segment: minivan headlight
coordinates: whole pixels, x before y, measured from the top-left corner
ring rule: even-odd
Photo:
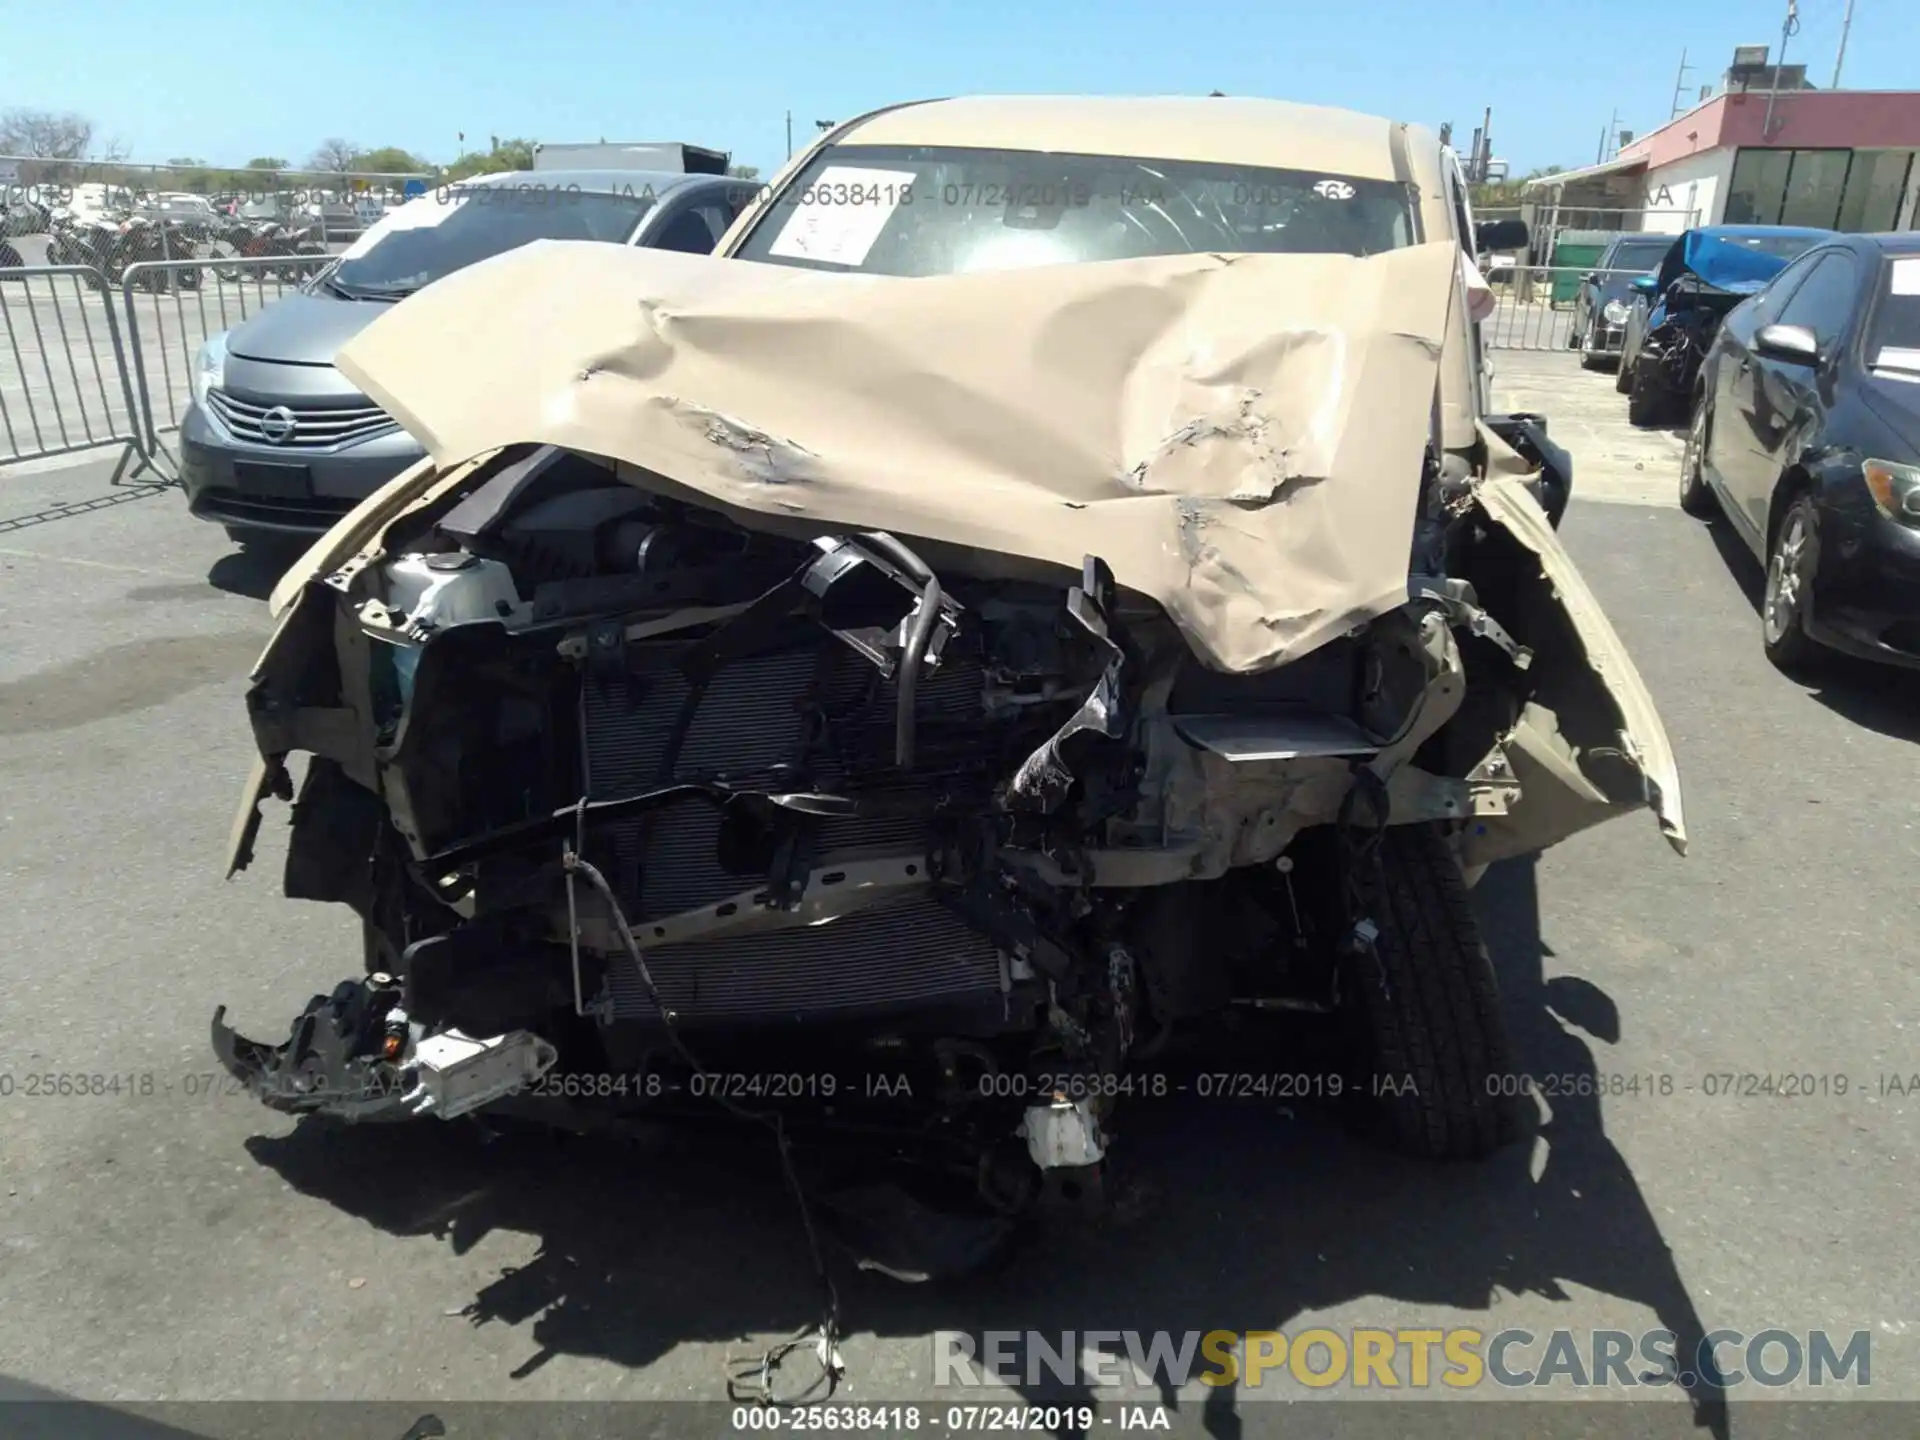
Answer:
[[[1876,459],[1867,459],[1862,464],[1868,488],[1878,508],[1890,518],[1912,525],[1920,525],[1920,467],[1893,463]]]
[[[209,390],[223,386],[227,347],[228,331],[221,331],[208,338],[197,353],[190,381],[192,398],[196,404],[205,407]]]
[[[1630,308],[1624,301],[1616,299],[1605,303],[1602,310],[1603,318],[1611,325],[1624,325],[1630,313]]]

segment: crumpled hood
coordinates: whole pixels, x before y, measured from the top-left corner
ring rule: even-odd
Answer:
[[[425,444],[439,469],[511,443],[547,443],[610,457],[695,490],[719,506],[837,528],[876,528],[1077,569],[1087,553],[1104,557],[1120,583],[1159,602],[1209,665],[1241,673],[1280,665],[1405,600],[1413,520],[1457,253],[1441,242],[1370,257],[1204,254],[928,278],[851,275],[582,242],[537,242],[455,273],[383,314],[339,352],[337,366]]]
[[[1658,286],[1661,294],[1684,273],[1690,272],[1706,284],[1727,293],[1745,295],[1757,293],[1790,261],[1743,244],[1732,236],[1704,228],[1686,231],[1667,253],[1658,272]]]

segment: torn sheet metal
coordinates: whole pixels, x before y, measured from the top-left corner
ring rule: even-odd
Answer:
[[[1544,849],[1602,820],[1645,806],[1653,811],[1664,837],[1678,854],[1685,855],[1687,840],[1677,763],[1654,701],[1613,626],[1566,551],[1531,490],[1512,478],[1493,478],[1478,485],[1474,496],[1487,515],[1540,560],[1541,572],[1585,651],[1583,670],[1595,675],[1619,714],[1618,750],[1644,780],[1644,795],[1607,795],[1585,775],[1560,732],[1560,718],[1545,703],[1530,704],[1507,743],[1523,797],[1508,815],[1481,821],[1470,830],[1463,844],[1463,862],[1473,865]],[[1548,691],[1538,697],[1542,702],[1569,703]]]
[[[1407,558],[1457,252],[1438,242],[1373,256],[1200,254],[913,279],[840,274],[582,242],[537,242],[448,276],[378,319],[339,353],[339,368],[424,442],[440,469],[507,444],[539,441],[618,460],[696,491],[721,507],[834,528],[874,529],[1077,569],[1086,554],[1102,555],[1121,585],[1157,600],[1210,666],[1245,673],[1282,665],[1407,599]]]

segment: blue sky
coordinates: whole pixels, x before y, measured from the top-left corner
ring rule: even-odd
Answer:
[[[838,119],[893,100],[949,93],[1024,91],[1253,94],[1348,106],[1433,125],[1451,118],[1461,147],[1490,104],[1496,150],[1517,168],[1589,163],[1614,107],[1623,126],[1644,132],[1667,118],[1682,46],[1690,51],[1689,96],[1723,68],[1736,43],[1777,43],[1786,0],[1218,0],[1212,5],[1157,0],[830,0],[713,0],[673,5],[594,0],[507,3],[503,0],[333,0],[283,7],[229,0],[0,0],[0,105],[80,111],[142,161],[189,154],[222,164],[265,153],[302,161],[329,135],[370,146],[394,143],[443,161],[497,133],[547,140],[678,139],[714,145],[767,172],[784,157],[783,115],[791,108],[797,142],[818,118]],[[1849,88],[1920,89],[1920,0],[1857,0],[1843,83]],[[1830,79],[1845,0],[1799,0],[1802,28],[1787,50],[1823,88]]]

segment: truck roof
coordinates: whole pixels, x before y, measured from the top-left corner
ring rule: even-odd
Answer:
[[[568,168],[484,173],[450,183],[448,188],[509,186],[525,188],[572,189],[584,194],[601,193],[641,195],[649,190],[657,199],[673,188],[693,181],[715,179],[720,177],[671,171],[611,168]]]
[[[681,142],[557,142],[537,144],[533,152],[533,169],[592,167],[673,171],[687,173],[725,174],[730,158],[730,153]]]

